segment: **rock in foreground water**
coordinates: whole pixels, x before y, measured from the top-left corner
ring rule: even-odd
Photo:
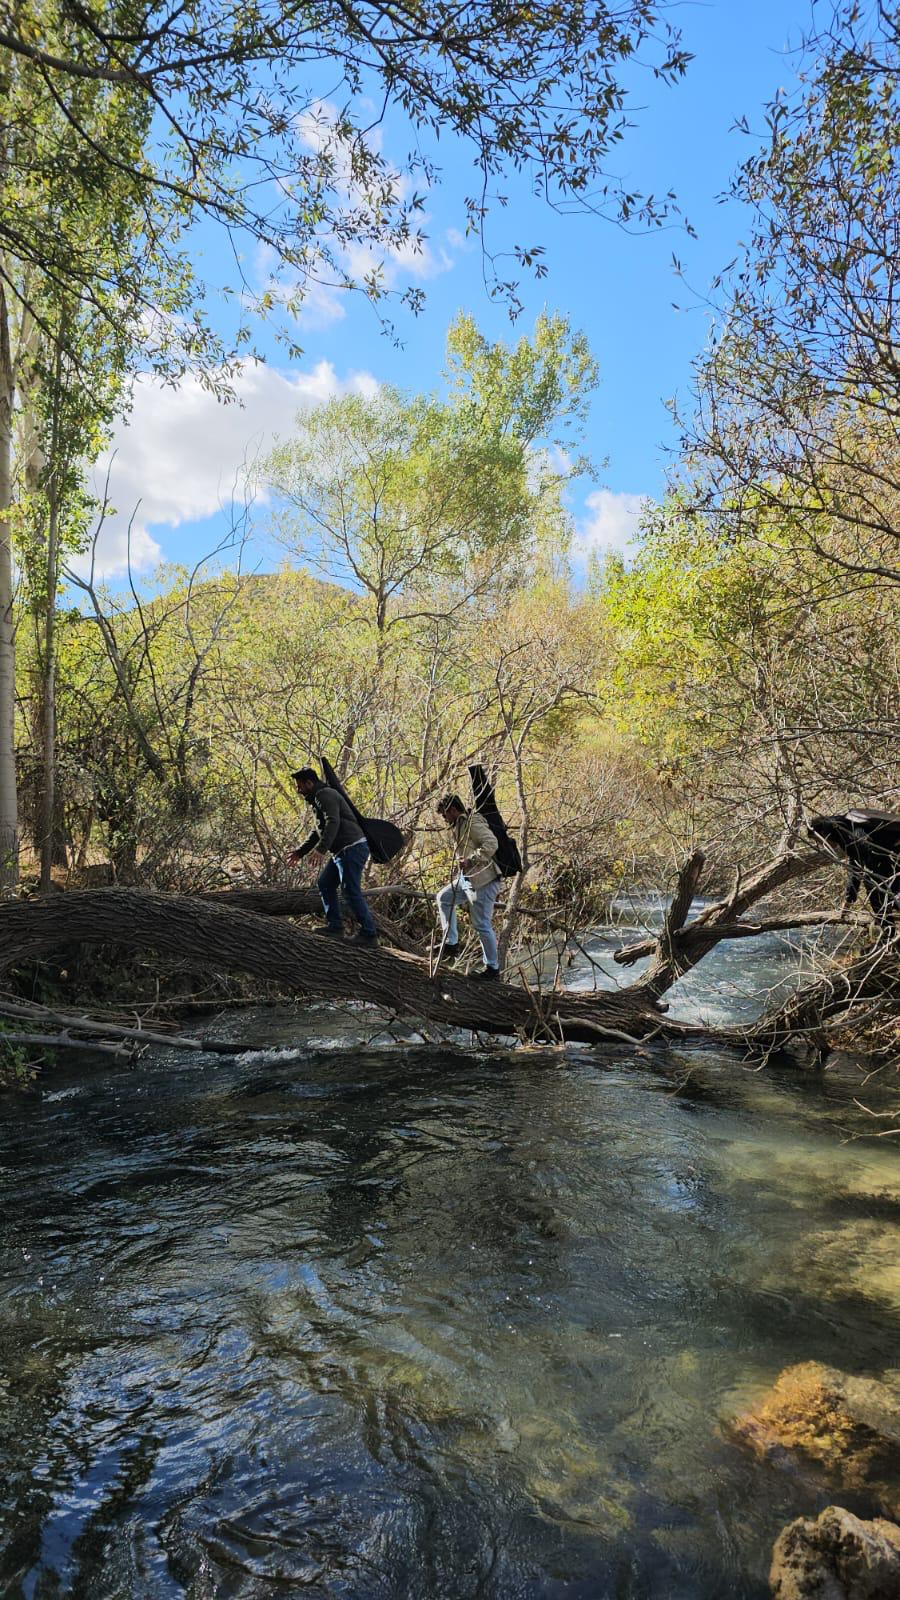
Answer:
[[[810,1469],[828,1482],[843,1489],[868,1492],[889,1517],[900,1515],[900,1390],[895,1384],[851,1376],[818,1362],[806,1362],[786,1369],[762,1401],[731,1424],[730,1433],[762,1459],[776,1467]]]
[[[862,1521],[847,1510],[832,1505],[816,1519],[797,1519],[785,1528],[775,1543],[769,1583],[775,1600],[890,1600],[900,1596],[900,1527],[885,1520]]]

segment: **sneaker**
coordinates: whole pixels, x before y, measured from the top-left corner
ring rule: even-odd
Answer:
[[[486,981],[499,981],[500,977],[499,967],[485,966],[484,968],[471,975],[475,980]]]
[[[353,937],[350,942],[355,945],[370,948],[378,947],[378,932],[368,933],[360,929]]]
[[[449,966],[455,965],[460,960],[460,947],[459,942],[453,944],[445,943],[439,959],[442,964]]]
[[[323,932],[325,937],[341,941],[344,937],[344,932],[342,927],[334,927],[327,924]]]

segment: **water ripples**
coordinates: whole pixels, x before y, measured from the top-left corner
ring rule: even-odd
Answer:
[[[665,1596],[686,1600],[763,1595],[770,1543],[784,1520],[815,1507],[815,1495],[750,1463],[722,1432],[721,1419],[789,1363],[814,1357],[876,1373],[894,1361],[899,1320],[887,1261],[900,1236],[900,1178],[894,1152],[840,1143],[852,1098],[792,1075],[749,1077],[734,1060],[661,1056],[655,1066],[583,1053],[484,1057],[434,1049],[370,1051],[344,1050],[148,1063],[60,1084],[40,1101],[11,1108],[0,1139],[2,1313],[0,1317],[0,1593],[14,1597],[256,1597],[287,1594],[433,1600]]]

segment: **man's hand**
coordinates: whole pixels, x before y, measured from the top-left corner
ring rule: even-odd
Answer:
[[[313,854],[321,858],[327,853],[318,847],[313,847],[311,851],[304,852],[300,849],[296,849],[290,852],[285,858],[288,864],[293,865],[299,864],[308,854]]]

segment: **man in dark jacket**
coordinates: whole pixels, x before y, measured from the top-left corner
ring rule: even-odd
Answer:
[[[312,851],[331,856],[318,875],[317,883],[325,912],[328,936],[343,938],[342,891],[352,912],[361,927],[353,942],[371,947],[377,944],[377,928],[361,887],[362,874],[369,856],[369,847],[362,830],[344,796],[336,789],[326,785],[315,770],[307,767],[292,774],[297,789],[315,813],[317,826],[303,844],[289,854],[287,860],[294,865]]]

